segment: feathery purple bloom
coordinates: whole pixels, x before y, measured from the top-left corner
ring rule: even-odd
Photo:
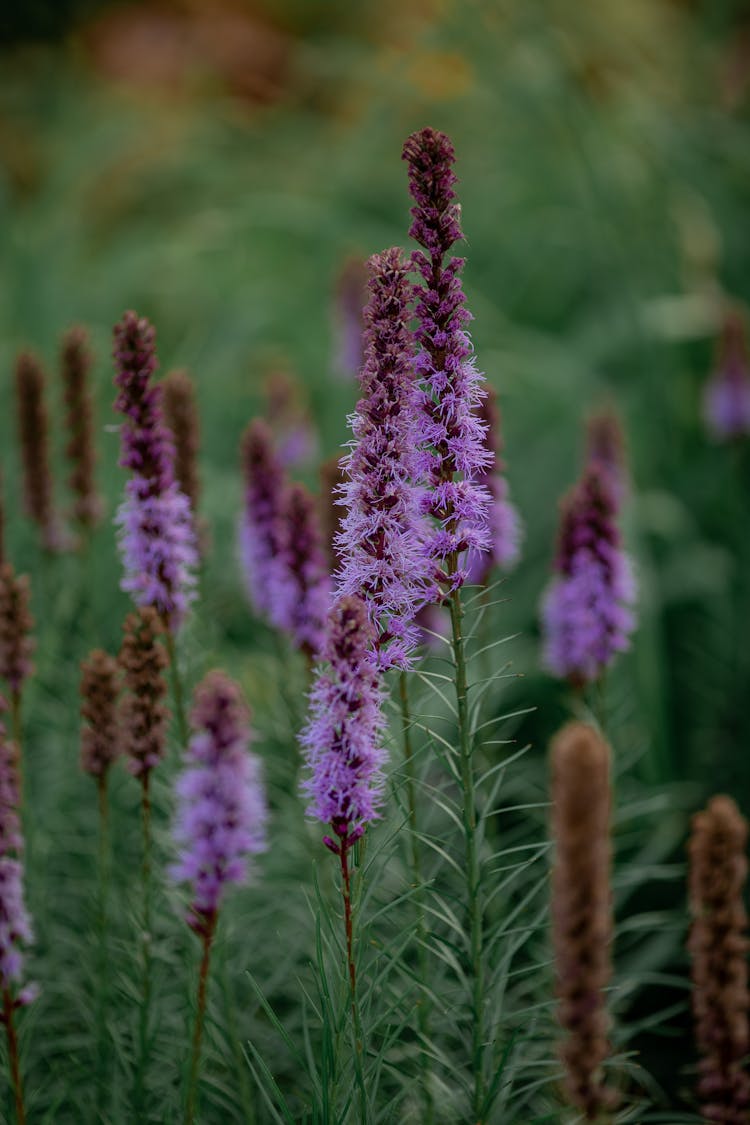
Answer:
[[[632,609],[636,594],[630,559],[621,548],[620,535],[615,520],[616,504],[607,480],[596,468],[589,468],[563,503],[555,576],[543,600],[544,664],[556,675],[579,685],[596,680],[617,654],[629,648],[629,635],[636,626]]]
[[[216,915],[226,884],[243,884],[248,878],[248,858],[265,850],[267,813],[259,759],[247,750],[251,739],[250,714],[237,685],[221,671],[211,671],[197,687],[191,721],[194,733],[186,752],[187,766],[175,784],[178,803],[173,834],[180,851],[171,873],[174,881],[190,883],[192,898],[188,921],[198,932]]]
[[[301,788],[310,799],[308,814],[331,825],[337,841],[325,837],[324,842],[334,851],[346,850],[364,831],[366,824],[377,817],[382,796],[385,755],[381,742],[385,724],[382,713],[383,694],[372,658],[375,635],[364,602],[357,596],[345,596],[336,602],[330,613],[322,657],[329,667],[320,666],[310,696],[310,715],[300,738],[309,774]]]
[[[137,605],[154,607],[170,628],[178,628],[194,595],[195,575],[198,559],[192,515],[188,498],[180,491],[174,475],[174,450],[170,432],[163,422],[161,406],[161,388],[153,384],[152,377],[158,364],[155,349],[155,331],[148,321],[129,310],[114,330],[115,383],[120,390],[114,406],[125,416],[121,431],[122,453],[120,464],[133,472],[126,485],[126,497],[117,514],[116,523],[120,525],[119,541],[125,572],[121,587],[132,595]]]
[[[239,532],[239,546],[247,593],[254,608],[276,626],[281,626],[285,607],[285,602],[282,589],[282,606],[278,605],[278,592],[283,586],[283,567],[280,562],[283,535],[281,512],[287,485],[286,474],[274,450],[271,431],[262,419],[254,419],[247,427],[243,435],[241,450],[245,497]]]
[[[17,748],[7,737],[3,720],[6,704],[0,696],[0,984],[4,990],[21,977],[23,966],[23,946],[32,940],[31,922],[24,903],[23,890],[23,857],[24,844],[19,811],[20,799]],[[32,997],[31,990],[21,990],[16,1002],[28,1002]]]
[[[365,311],[366,359],[360,375],[362,396],[350,421],[355,441],[343,464],[345,476],[340,496],[346,511],[336,543],[343,561],[338,577],[340,593],[361,595],[376,629],[380,668],[407,666],[410,651],[418,642],[418,631],[414,624],[415,613],[427,598],[429,567],[423,551],[428,528],[421,510],[421,491],[418,486],[421,394],[413,376],[413,343],[409,328],[408,300],[410,288],[407,269],[395,247],[369,259],[371,297]]]
[[[485,449],[485,426],[478,414],[483,378],[474,366],[471,342],[465,328],[470,319],[460,278],[464,258],[445,258],[454,243],[462,238],[459,206],[455,201],[454,149],[447,136],[428,127],[408,137],[401,155],[408,161],[410,191],[416,205],[411,210],[413,220],[409,234],[426,250],[414,252],[410,261],[423,280],[415,286],[418,355],[415,368],[426,389],[423,395],[423,438],[422,471],[429,487],[424,499],[425,507],[437,524],[425,548],[440,581],[453,588],[461,585],[468,573],[457,557],[466,552],[485,551],[489,546],[488,514],[490,497],[478,478],[492,466],[492,455]]]
[[[745,324],[742,315],[737,311],[730,311],[725,318],[719,343],[716,367],[705,389],[704,404],[704,414],[707,425],[717,439],[726,440],[750,434],[750,365],[748,358]]]
[[[282,501],[279,564],[280,571],[276,593],[275,616],[278,625],[289,633],[297,646],[311,657],[317,656],[322,646],[325,630],[325,622],[332,600],[332,586],[323,545],[322,532],[314,498],[303,485],[295,483],[288,487]]]
[[[490,546],[487,552],[475,553],[468,566],[468,581],[481,584],[486,583],[493,565],[508,571],[517,563],[520,553],[522,526],[518,511],[509,498],[509,486],[504,474],[505,465],[501,458],[502,443],[500,411],[495,390],[488,385],[485,396],[480,405],[479,413],[486,426],[485,447],[494,459],[494,464],[476,477],[477,482],[485,485],[491,497],[489,516]]]

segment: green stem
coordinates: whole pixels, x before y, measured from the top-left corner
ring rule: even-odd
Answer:
[[[151,806],[149,786],[150,771],[145,771],[142,780],[142,827],[143,837],[142,882],[143,927],[142,938],[143,971],[142,980],[142,999],[139,1023],[139,1058],[136,1072],[135,1089],[136,1117],[138,1121],[145,1120],[143,1106],[145,1091],[145,1074],[147,1069],[149,1016],[151,997]]]
[[[172,682],[172,688],[177,724],[180,749],[184,750],[188,742],[188,729],[185,711],[183,688],[178,665],[176,647],[171,629],[166,625],[165,630],[166,646],[170,664],[170,671]]]
[[[25,1115],[19,1059],[18,1042],[13,1019],[14,1005],[9,989],[3,988],[3,1020],[5,1024],[8,1044],[8,1052],[11,1080],[14,1095],[17,1125],[25,1125]]]
[[[416,782],[411,733],[411,716],[408,693],[408,681],[406,671],[401,671],[399,678],[399,690],[403,735],[412,876],[415,892],[416,932],[418,952],[419,986],[419,997],[417,1003],[417,1018],[421,1048],[420,1053],[421,1083],[424,1105],[424,1125],[431,1125],[434,1120],[434,1102],[432,1091],[430,1055],[426,1047],[429,1040],[429,994],[427,986],[429,966],[426,944],[424,893],[418,833],[416,802]]]
[[[456,690],[461,786],[463,794],[463,807],[462,811],[465,841],[467,885],[470,934],[470,969],[472,981],[472,1063],[474,1075],[473,1122],[480,1125],[484,1099],[484,986],[483,943],[483,913],[477,833],[477,813],[468,708],[468,690],[465,649],[462,627],[463,610],[459,589],[450,594],[450,608],[454,658],[456,670]]]
[[[99,832],[99,878],[98,931],[98,990],[96,1020],[96,1032],[98,1049],[97,1062],[97,1100],[98,1110],[103,1121],[105,1114],[105,1100],[109,1085],[108,1078],[108,1041],[106,1031],[106,1015],[108,1003],[108,991],[109,973],[107,939],[107,921],[109,878],[109,835],[107,780],[106,773],[98,778]]]
[[[207,988],[211,948],[216,926],[216,912],[205,919],[205,927],[201,935],[203,944],[203,953],[199,973],[196,1017],[193,1037],[185,1117],[185,1125],[194,1125],[202,1037],[205,1015]]]
[[[353,950],[353,924],[351,890],[351,875],[348,862],[348,847],[342,837],[340,851],[342,887],[346,940],[347,960],[350,988],[350,997],[354,1046],[354,1063],[356,1079],[360,1097],[360,1112],[362,1125],[368,1125],[368,1101],[363,1068],[363,1035],[357,994],[356,971]]]

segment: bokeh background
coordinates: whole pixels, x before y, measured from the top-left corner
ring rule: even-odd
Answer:
[[[156,323],[162,368],[187,367],[196,380],[203,427],[204,508],[215,544],[205,573],[200,645],[241,677],[270,716],[283,705],[265,659],[273,642],[249,616],[234,561],[234,527],[240,504],[238,441],[248,419],[262,410],[262,380],[277,365],[298,378],[318,429],[321,457],[334,454],[345,440],[357,386],[335,374],[334,290],[344,261],[407,241],[408,199],[400,146],[411,131],[428,123],[449,133],[456,145],[468,263],[464,274],[479,365],[501,396],[509,482],[527,529],[522,562],[505,584],[496,627],[516,636],[503,707],[534,710],[515,719],[513,737],[532,743],[537,758],[570,706],[567,691],[540,671],[537,608],[553,557],[558,498],[580,470],[586,412],[609,402],[620,410],[628,437],[633,483],[625,531],[640,583],[639,627],[633,647],[608,680],[606,703],[624,760],[639,782],[672,795],[653,837],[640,840],[646,862],[680,865],[688,815],[709,792],[728,788],[750,810],[750,453],[745,443],[718,444],[706,432],[700,408],[725,301],[750,298],[750,20],[745,3],[653,0],[583,4],[573,0],[229,0],[108,4],[31,1],[0,11],[0,436],[15,565],[37,576],[41,564],[33,534],[20,517],[11,373],[18,349],[32,346],[54,372],[61,332],[75,321],[89,326],[95,349],[102,478],[113,507],[121,485],[111,403],[110,332],[123,309],[133,307]],[[38,601],[40,678],[31,720],[51,761],[62,713],[76,693],[80,649],[77,595],[43,577]],[[112,537],[104,534],[94,549],[88,608],[110,648],[116,646],[127,600],[113,589],[118,566]],[[639,1044],[657,1074],[670,1051],[649,1044],[650,1029]],[[653,901],[680,900],[682,888],[657,878]],[[56,424],[56,457],[65,442]]]

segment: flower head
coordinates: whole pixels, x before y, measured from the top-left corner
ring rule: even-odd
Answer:
[[[509,487],[504,472],[505,466],[501,458],[502,444],[500,411],[496,393],[492,387],[486,386],[486,393],[479,406],[479,413],[485,425],[485,447],[493,458],[493,464],[477,476],[477,481],[485,485],[491,498],[489,517],[490,545],[486,552],[476,552],[470,562],[468,577],[471,582],[482,584],[486,582],[493,566],[508,571],[515,565],[520,555],[522,528],[518,511],[509,498]]]
[[[314,498],[303,485],[295,483],[288,487],[282,500],[279,569],[275,610],[275,622],[290,634],[296,646],[310,657],[316,656],[320,651],[323,641],[326,617],[331,604],[332,586],[323,547],[322,535]]]
[[[545,641],[544,662],[555,675],[567,678],[577,685],[596,680],[619,652],[627,649],[636,622],[632,610],[636,592],[630,560],[621,547],[619,531],[615,520],[616,505],[608,482],[596,468],[589,468],[563,502],[555,575],[542,603],[542,622]]]
[[[619,415],[614,408],[610,407],[593,412],[587,420],[586,464],[599,470],[607,480],[614,500],[619,508],[627,496],[629,488],[626,445],[625,437]]]
[[[460,224],[460,209],[455,200],[454,148],[447,136],[428,127],[408,137],[402,155],[408,161],[410,191],[414,201],[410,234],[423,248],[412,255],[412,265],[422,279],[415,287],[418,351],[415,368],[424,385],[422,474],[428,486],[423,505],[435,523],[425,549],[439,580],[454,589],[468,576],[460,557],[466,552],[485,551],[489,546],[488,512],[491,498],[479,479],[492,465],[492,456],[485,447],[485,425],[478,414],[483,378],[475,367],[466,326],[472,317],[466,306],[460,275],[465,260],[456,256],[445,260],[454,243],[463,237]]]
[[[284,582],[284,565],[280,562],[283,535],[281,512],[287,485],[286,475],[274,449],[271,431],[262,419],[254,419],[247,427],[243,435],[241,449],[245,499],[240,525],[239,544],[246,588],[251,602],[257,612],[265,616],[275,625],[281,625],[277,593]]]
[[[124,634],[119,656],[119,663],[123,673],[125,695],[121,702],[119,720],[123,752],[129,756],[129,770],[146,785],[151,771],[165,755],[169,711],[164,702],[167,691],[164,672],[168,662],[166,653],[160,638],[164,627],[154,607],[144,607],[126,617],[123,629]]]
[[[399,250],[395,247],[369,260],[371,298],[365,311],[366,358],[360,377],[362,396],[350,420],[355,440],[352,449],[343,462],[344,478],[341,494],[345,511],[337,541],[342,563],[338,576],[340,593],[361,595],[375,624],[380,666],[404,666],[419,637],[413,620],[418,609],[426,601],[429,570],[423,546],[428,530],[421,508],[422,490],[418,486],[419,463],[420,393],[413,377],[413,345],[408,326],[409,281]]]
[[[17,747],[7,736],[4,722],[5,702],[0,696],[0,986],[7,990],[21,979],[23,967],[23,947],[32,940],[31,922],[24,903],[23,890],[23,858],[24,844],[19,810],[20,802],[20,790]],[[28,1002],[32,997],[32,990],[28,988],[18,992],[16,1003]]]
[[[178,860],[170,872],[176,882],[188,882],[191,886],[191,903],[187,921],[199,932],[216,915],[226,884],[242,884],[248,879],[248,858],[265,850],[267,812],[259,759],[247,750],[251,739],[250,714],[237,685],[222,672],[212,670],[196,688],[191,724],[194,732],[186,752],[186,766],[176,784],[177,806],[173,835],[180,850]]]
[[[750,434],[750,365],[748,358],[745,322],[741,314],[732,309],[725,317],[719,342],[715,370],[706,386],[704,398],[704,414],[707,425],[717,439],[726,440]]]
[[[326,841],[334,850],[345,849],[363,832],[366,825],[377,817],[382,796],[385,753],[381,743],[384,727],[382,712],[382,692],[372,658],[374,631],[362,598],[346,596],[337,601],[330,612],[322,656],[326,663],[319,668],[310,696],[310,715],[300,739],[305,756],[308,775],[303,784],[303,791],[310,799],[308,813],[325,823],[330,823],[338,842]]]
[[[174,439],[174,472],[180,489],[189,500],[197,538],[202,546],[207,534],[198,517],[201,484],[198,468],[198,456],[200,449],[200,423],[193,380],[185,370],[174,370],[167,375],[163,383],[163,404],[165,421]]]
[[[179,488],[174,475],[174,449],[171,434],[162,419],[161,388],[153,384],[152,378],[158,364],[155,349],[155,332],[149,321],[127,311],[114,330],[115,383],[120,390],[114,406],[125,416],[121,431],[122,454],[120,464],[132,473],[126,485],[126,498],[119,509],[116,521],[120,527],[119,543],[126,574],[121,584],[139,606],[153,606],[171,629],[179,626],[194,595],[195,577],[193,572],[198,561],[190,501]]]
[[[69,435],[66,450],[71,466],[68,482],[74,495],[73,516],[82,527],[91,528],[100,522],[104,508],[102,497],[97,490],[94,473],[97,458],[94,437],[94,406],[90,383],[92,361],[86,330],[79,326],[73,326],[63,337],[61,352],[61,369],[66,409],[66,423]]]
[[[100,782],[104,780],[111,765],[121,751],[117,706],[119,691],[119,668],[116,660],[101,649],[96,649],[82,662],[80,691],[81,699],[81,715],[85,725],[81,733],[80,768]]]
[[[30,593],[30,582],[28,576],[17,576],[11,564],[7,562],[0,564],[0,679],[5,680],[12,693],[19,693],[24,682],[33,672],[32,656],[34,644],[31,634],[34,622],[29,609]]]
[[[21,449],[25,506],[29,515],[39,527],[44,547],[50,551],[61,551],[67,544],[54,508],[53,481],[50,469],[49,418],[45,400],[45,376],[38,359],[31,352],[23,352],[17,358],[15,375],[18,421]]]

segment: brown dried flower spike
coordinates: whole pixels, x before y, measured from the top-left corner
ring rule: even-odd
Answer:
[[[104,509],[103,501],[96,488],[94,473],[97,458],[94,437],[94,405],[90,385],[91,354],[88,345],[88,335],[82,327],[74,326],[63,337],[61,352],[61,369],[66,410],[66,424],[69,436],[65,452],[72,466],[68,481],[75,498],[72,513],[76,523],[89,530],[101,521]]]
[[[81,735],[81,768],[101,784],[105,783],[108,769],[120,752],[120,745],[117,706],[119,690],[119,670],[117,661],[103,650],[95,649],[81,665],[81,714],[84,724]]]
[[[702,1116],[706,1121],[723,1125],[745,1125],[750,1119],[750,1081],[744,1061],[750,1046],[748,1023],[750,1009],[747,960],[747,916],[742,899],[748,866],[745,852],[749,826],[730,797],[717,795],[693,820],[689,846],[689,895],[693,922],[688,945],[692,959],[693,1007],[696,1042],[700,1056],[698,1090]]]
[[[0,563],[0,679],[6,682],[13,698],[18,698],[24,681],[31,675],[33,668],[31,657],[34,645],[30,634],[34,623],[29,609],[30,593],[30,582],[27,576],[17,577],[11,563]]]
[[[601,1065],[610,1053],[604,990],[611,977],[612,910],[610,884],[611,849],[610,838],[610,749],[593,727],[574,721],[559,731],[551,746],[552,830],[557,854],[552,875],[552,920],[559,1021],[566,1034],[559,1051],[565,1070],[565,1089],[570,1104],[582,1111],[587,1121],[596,1121],[612,1107],[615,1094],[605,1086]]]
[[[163,701],[168,691],[163,672],[169,662],[161,638],[164,632],[158,613],[153,607],[143,607],[127,616],[124,625],[124,635],[118,661],[123,672],[126,694],[121,704],[120,725],[123,751],[129,756],[129,769],[146,787],[151,769],[159,763],[165,752],[169,712]]]
[[[64,547],[63,539],[54,510],[52,477],[50,472],[49,429],[48,415],[44,399],[44,375],[38,360],[29,351],[18,355],[15,372],[18,420],[23,470],[25,503],[28,513],[40,528],[44,548],[56,552]]]

